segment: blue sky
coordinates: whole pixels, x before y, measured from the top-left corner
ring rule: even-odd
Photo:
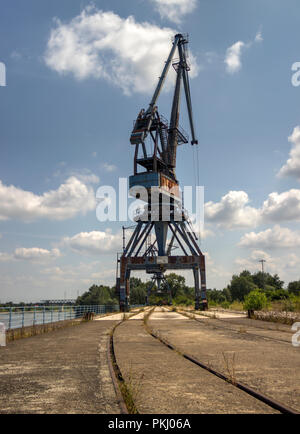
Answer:
[[[300,131],[299,108],[300,88],[292,86],[292,65],[300,60],[299,32],[300,8],[298,0],[180,0],[79,1],[75,0],[2,0],[0,19],[0,61],[6,65],[7,87],[0,87],[0,146],[0,301],[26,301],[76,296],[94,283],[115,284],[116,253],[121,247],[120,229],[123,223],[99,223],[95,211],[95,192],[100,185],[118,186],[118,179],[132,174],[133,150],[129,143],[132,123],[140,109],[147,106],[170,47],[170,37],[179,31],[189,33],[192,69],[191,88],[196,129],[199,140],[199,183],[205,186],[205,235],[201,242],[202,251],[207,252],[208,287],[224,288],[233,273],[243,269],[259,270],[258,259],[267,259],[266,270],[280,275],[286,283],[300,278],[300,187]],[[194,185],[193,150],[189,144],[179,149],[177,175],[182,185]],[[169,117],[171,92],[165,91],[159,101],[160,112]],[[186,111],[183,103],[181,123],[188,130]],[[171,75],[167,88],[173,84]]]

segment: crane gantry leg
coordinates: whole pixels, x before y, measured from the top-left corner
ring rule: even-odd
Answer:
[[[182,256],[167,255],[163,256],[155,255],[147,249],[145,236],[143,235],[149,226],[149,223],[139,222],[138,225],[144,226],[143,230],[137,231],[141,234],[136,237],[135,233],[131,236],[124,253],[120,259],[120,276],[118,280],[118,290],[120,298],[120,306],[122,311],[128,311],[130,303],[130,277],[131,271],[146,271],[146,273],[154,275],[164,279],[164,273],[169,270],[175,271],[178,270],[187,270],[189,269],[193,271],[195,288],[195,310],[207,310],[205,269],[205,258],[197,244],[193,245],[191,241],[190,234],[186,229],[186,225],[180,223],[180,230],[178,222],[167,222],[168,227],[175,233],[178,243],[186,253]],[[155,283],[155,279],[148,291],[148,297]],[[135,245],[135,249],[129,248]],[[154,226],[160,223],[156,222]],[[157,240],[153,244],[157,244]],[[190,254],[186,254],[189,250]]]

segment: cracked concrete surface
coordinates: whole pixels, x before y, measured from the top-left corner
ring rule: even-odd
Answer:
[[[113,315],[111,320],[89,322],[10,343],[5,347],[0,347],[0,413],[25,414],[31,413],[52,414],[120,414],[120,410],[108,369],[106,351],[107,334],[118,319]]]

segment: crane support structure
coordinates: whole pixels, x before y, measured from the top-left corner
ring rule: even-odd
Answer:
[[[207,310],[205,257],[198,246],[198,239],[185,212],[179,190],[179,183],[176,177],[176,168],[177,146],[190,142],[188,137],[179,124],[181,94],[183,86],[185,94],[191,133],[191,145],[197,145],[194,124],[188,73],[190,69],[188,62],[187,46],[188,42],[187,36],[178,33],[173,40],[173,45],[154,93],[153,97],[147,110],[142,109],[136,119],[130,139],[130,143],[135,146],[134,165],[134,174],[129,179],[130,195],[145,202],[144,210],[135,217],[136,225],[128,243],[124,245],[122,256],[118,259],[119,263],[116,287],[120,302],[120,311],[128,311],[130,304],[130,276],[132,271],[145,271],[153,276],[148,290],[147,301],[156,281],[159,293],[163,281],[168,289],[169,296],[171,297],[170,289],[164,275],[167,270],[189,269],[193,271],[195,286],[195,309]],[[171,111],[170,123],[158,112],[157,101],[172,63],[176,73],[176,80]],[[176,256],[172,254],[176,248],[181,250],[181,255]],[[177,49],[180,59],[173,60]]]

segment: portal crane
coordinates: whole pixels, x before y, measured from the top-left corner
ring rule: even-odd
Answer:
[[[188,39],[187,35],[177,34],[174,38],[172,48],[148,108],[140,111],[134,125],[130,140],[131,145],[135,146],[134,165],[134,175],[129,178],[130,194],[146,203],[143,213],[139,214],[136,218],[137,225],[119,260],[120,264],[120,274],[117,278],[116,286],[120,301],[120,307],[122,311],[128,310],[130,302],[130,274],[132,270],[145,270],[148,274],[152,274],[160,287],[166,270],[187,269],[192,269],[194,273],[195,285],[195,309],[207,309],[205,259],[197,243],[197,237],[191,227],[183,207],[179,189],[179,183],[176,177],[176,168],[177,146],[190,142],[188,136],[179,124],[181,92],[183,86],[187,105],[190,126],[192,146],[198,144],[195,133],[188,72],[190,71],[187,49]],[[170,123],[158,112],[157,102],[172,63],[176,73],[176,80],[171,110]],[[175,241],[183,252],[182,256],[172,256]],[[154,231],[154,242],[149,242],[152,231]],[[173,61],[177,49],[180,57]],[[167,246],[168,233],[170,233],[171,238]]]

